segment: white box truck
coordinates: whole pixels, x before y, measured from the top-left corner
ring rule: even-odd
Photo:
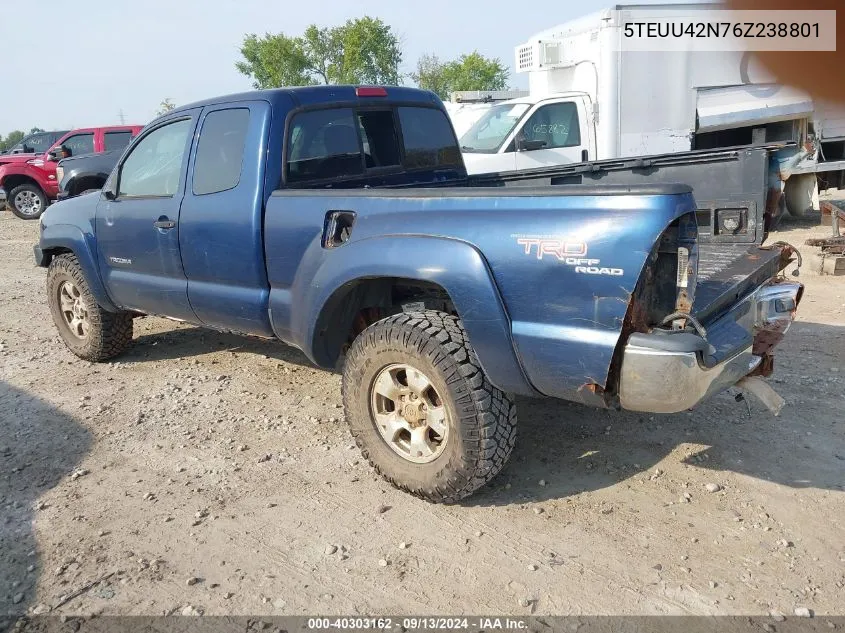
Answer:
[[[779,151],[775,162],[787,210],[796,215],[818,205],[817,174],[824,188],[841,186],[845,164],[845,109],[815,102],[800,90],[776,84],[773,76],[747,52],[686,50],[631,51],[622,46],[623,25],[682,15],[705,22],[718,5],[695,3],[654,5],[618,5],[540,32],[515,49],[517,73],[529,73],[529,96],[491,106],[460,138],[466,164],[471,174],[539,169],[590,161],[778,143],[792,144],[793,151]]]

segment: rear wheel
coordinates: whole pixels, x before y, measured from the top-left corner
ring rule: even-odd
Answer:
[[[7,203],[14,214],[19,218],[29,220],[39,218],[46,208],[48,204],[48,200],[44,193],[37,185],[31,184],[26,184],[13,188],[8,195]]]
[[[90,290],[76,256],[64,253],[51,260],[47,276],[48,301],[54,322],[63,341],[71,352],[85,360],[96,362],[107,360],[121,354],[131,343],[133,332],[132,315],[124,312],[114,313],[104,310],[97,302]]]
[[[352,434],[363,455],[383,477],[399,488],[433,502],[452,503],[468,496],[491,480],[504,466],[514,446],[516,434],[516,409],[509,397],[489,383],[480,366],[459,319],[441,312],[428,311],[397,315],[373,324],[355,339],[347,356],[343,376],[343,394],[347,420]]]

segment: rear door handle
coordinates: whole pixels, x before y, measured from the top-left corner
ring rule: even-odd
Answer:
[[[171,229],[176,226],[176,222],[170,220],[164,219],[160,219],[154,223],[154,227],[161,229]]]

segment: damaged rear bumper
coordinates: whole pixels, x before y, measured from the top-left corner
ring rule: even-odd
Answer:
[[[739,302],[724,315],[707,327],[707,340],[695,334],[656,332],[632,334],[625,347],[622,361],[619,388],[620,405],[625,410],[660,413],[675,413],[689,409],[701,401],[732,386],[749,375],[770,375],[772,368],[772,352],[794,319],[795,311],[803,293],[803,284],[778,278],[770,281]]]

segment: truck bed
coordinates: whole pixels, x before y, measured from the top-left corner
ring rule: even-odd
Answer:
[[[767,204],[773,184],[771,180],[775,153],[784,150],[789,151],[795,144],[781,143],[749,147],[741,147],[589,162],[526,171],[470,176],[470,185],[508,187],[550,187],[596,183],[636,186],[645,184],[682,183],[691,186],[696,203],[699,229],[699,276],[693,312],[703,323],[716,318],[738,299],[780,271],[779,251],[760,247],[767,237]],[[738,227],[732,231],[725,228],[725,219],[733,219]]]
[[[795,143],[781,143],[749,147],[745,146],[715,150],[700,150],[678,153],[588,162],[523,171],[469,176],[471,186],[526,187],[596,184],[632,185],[682,183],[691,187],[697,204],[700,240],[704,243],[733,244],[762,244],[766,237],[766,231],[776,223],[779,196],[772,195],[774,190],[779,191],[776,166],[781,152],[788,154],[796,149]],[[735,252],[729,247],[726,252]]]

